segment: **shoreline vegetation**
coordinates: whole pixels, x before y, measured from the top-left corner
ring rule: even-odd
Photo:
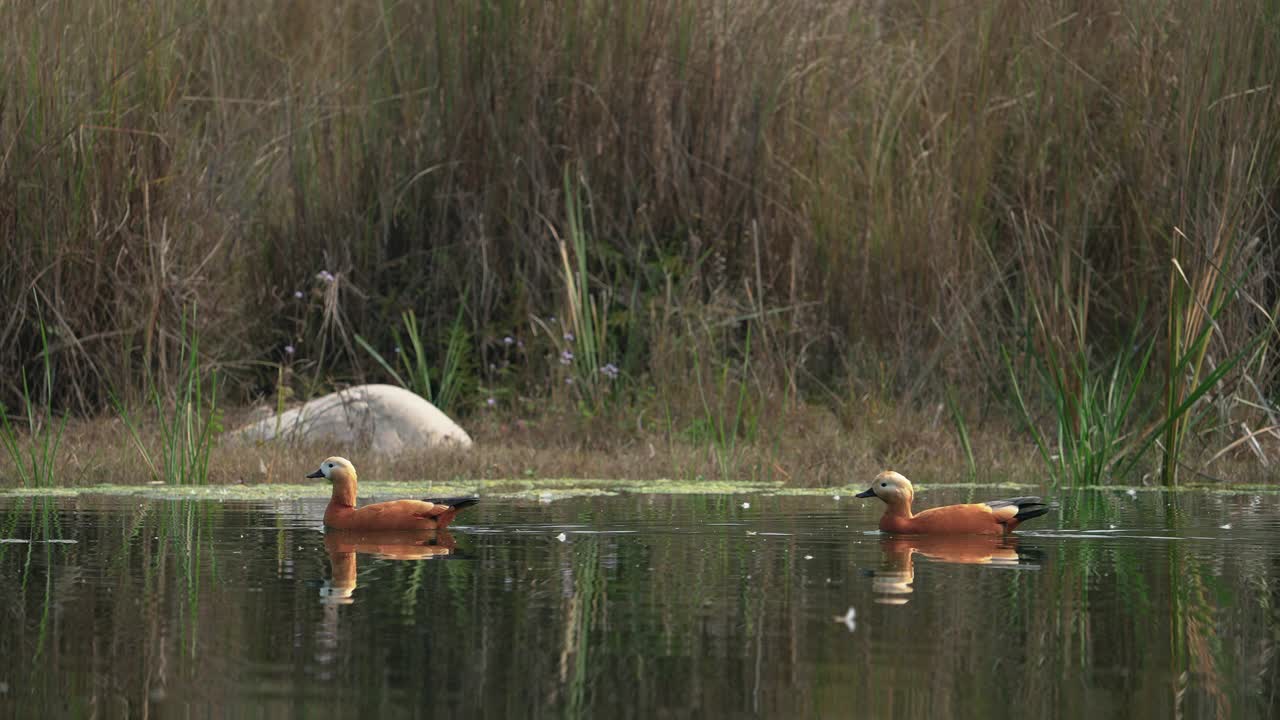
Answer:
[[[635,3],[175,2],[148,4],[58,0],[0,8],[0,307],[0,486],[283,483],[332,449],[230,446],[221,439],[255,408],[276,412],[348,384],[394,381],[434,401],[476,439],[474,451],[359,460],[380,481],[574,477],[843,487],[891,466],[924,483],[1012,481],[1063,487],[1274,482],[1280,457],[1280,85],[1280,11],[1263,3],[925,3],[645,0]]]

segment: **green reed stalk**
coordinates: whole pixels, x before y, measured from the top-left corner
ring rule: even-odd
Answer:
[[[945,387],[945,398],[946,406],[955,426],[958,440],[966,460],[967,478],[970,482],[976,479],[977,471],[974,455],[964,416],[956,399],[954,387],[948,383]]]
[[[140,437],[139,428],[122,402],[113,393],[111,400],[126,427],[137,450],[154,478],[170,484],[185,485],[202,485],[207,483],[209,458],[215,436],[221,430],[217,405],[218,376],[216,371],[211,373],[209,391],[205,391],[200,366],[199,335],[195,325],[196,316],[194,308],[189,318],[184,312],[181,323],[182,346],[179,357],[179,377],[172,399],[167,401],[163,393],[153,384],[150,391],[160,434],[160,445],[158,458],[152,454]]]
[[[1193,402],[1208,391],[1244,354],[1237,353],[1217,368],[1203,382],[1201,375],[1210,340],[1218,317],[1235,291],[1235,284],[1225,279],[1222,271],[1233,259],[1233,244],[1229,234],[1217,240],[1215,256],[1202,263],[1200,275],[1194,281],[1185,274],[1181,259],[1184,236],[1175,229],[1169,275],[1168,314],[1168,340],[1165,403],[1167,421],[1163,425],[1164,444],[1161,480],[1164,485],[1176,485],[1179,459],[1184,440],[1190,428],[1189,399]]]
[[[589,190],[584,183],[575,183],[567,165],[563,171],[563,182],[567,241],[551,228],[558,241],[561,293],[565,309],[561,327],[554,328],[536,316],[532,321],[545,332],[555,346],[569,352],[572,356],[568,363],[581,409],[588,414],[597,411],[604,401],[606,386],[617,374],[616,368],[604,362],[609,352],[608,333],[608,311],[612,289],[608,283],[593,282],[588,271],[588,257],[592,243],[586,228],[583,201],[579,194],[586,192],[590,203]]]
[[[731,364],[726,360],[721,367],[716,381],[714,398],[710,398],[703,382],[702,359],[695,341],[690,344],[695,366],[694,371],[703,412],[701,424],[711,432],[710,445],[723,479],[732,479],[736,470],[737,445],[745,419],[747,439],[754,440],[758,417],[755,413],[748,410],[749,402],[748,384],[746,380],[749,371],[752,328],[748,323],[743,357],[737,381],[731,379]],[[722,412],[721,406],[731,392],[730,385],[737,383],[732,414]],[[690,337],[694,333],[689,326]]]
[[[428,344],[413,309],[401,314],[404,336],[398,328],[391,331],[398,350],[399,371],[361,335],[354,335],[356,341],[392,378],[398,385],[419,395],[445,412],[450,412],[462,394],[466,375],[466,362],[470,345],[470,337],[463,323],[465,306],[461,306],[450,329],[438,384],[433,382],[430,357],[427,351]]]
[[[1106,375],[1092,371],[1086,354],[1082,352],[1069,359],[1060,358],[1050,347],[1041,355],[1033,355],[1034,370],[1040,381],[1041,392],[1052,403],[1055,433],[1052,442],[1042,434],[1020,385],[1007,352],[1004,357],[1016,404],[1043,460],[1049,468],[1055,484],[1090,485],[1102,483],[1124,461],[1141,457],[1148,447],[1143,446],[1134,451],[1127,428],[1141,421],[1130,413],[1145,379],[1154,343],[1148,343],[1144,352],[1131,350],[1134,338],[1131,334],[1129,343],[1119,352]]]
[[[25,487],[52,487],[54,483],[55,463],[67,420],[66,414],[52,427],[45,425],[54,417],[53,402],[53,374],[46,328],[42,318],[38,322],[42,349],[41,353],[44,385],[39,407],[33,399],[33,393],[24,368],[22,374],[23,402],[27,424],[26,450],[24,454],[21,436],[11,422],[5,407],[0,402],[0,442],[14,467],[21,485]]]

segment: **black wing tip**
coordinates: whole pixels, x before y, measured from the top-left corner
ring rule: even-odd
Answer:
[[[480,501],[480,497],[471,496],[467,497],[437,498],[427,498],[426,501],[439,505],[445,505],[457,510],[475,505]]]
[[[1046,502],[1037,497],[1033,498],[1027,498],[1030,502],[1018,504],[1018,512],[1015,517],[1021,522],[1041,516],[1058,509],[1059,505],[1055,502]]]
[[[1053,510],[1055,506],[1043,504],[1035,504],[1037,505],[1019,506],[1018,512],[1014,517],[1017,521],[1022,522],[1044,515]]]

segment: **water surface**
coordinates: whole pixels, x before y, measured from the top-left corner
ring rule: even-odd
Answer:
[[[465,512],[451,532],[404,537],[325,535],[318,522],[323,503],[162,500],[100,496],[0,500],[0,716],[471,717],[1267,717],[1280,715],[1280,501],[1276,494],[1090,491],[1061,495],[1062,512],[1027,524],[1014,541],[891,539],[873,533],[879,505],[851,498],[750,495],[625,495],[540,502],[493,499]],[[1000,491],[940,488],[919,495],[922,505],[995,497]]]

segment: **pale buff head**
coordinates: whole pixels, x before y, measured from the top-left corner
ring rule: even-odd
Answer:
[[[891,506],[904,504],[908,506],[912,503],[914,493],[912,483],[904,476],[894,471],[886,470],[877,475],[869,489],[856,496],[866,498],[877,497]]]
[[[324,478],[332,481],[334,473],[343,473],[353,480],[356,476],[356,472],[351,462],[342,457],[335,456],[324,459],[320,465],[318,470],[306,476],[309,478]]]

